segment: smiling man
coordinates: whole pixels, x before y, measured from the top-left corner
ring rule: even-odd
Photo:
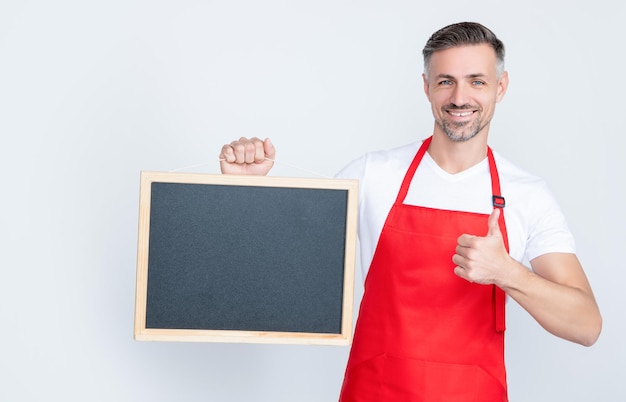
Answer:
[[[504,355],[505,301],[507,295],[520,304],[542,327],[558,337],[587,346],[594,344],[600,333],[602,320],[589,283],[575,253],[574,241],[560,209],[543,180],[520,169],[490,149],[487,143],[491,118],[507,90],[508,76],[504,68],[504,45],[492,32],[481,24],[465,22],[447,26],[434,33],[424,47],[424,91],[433,108],[434,128],[429,138],[393,150],[372,152],[348,164],[337,176],[360,180],[359,237],[365,288],[339,401],[423,401],[502,402],[508,400]],[[276,151],[269,139],[243,138],[221,147],[221,172],[233,174],[268,174]]]

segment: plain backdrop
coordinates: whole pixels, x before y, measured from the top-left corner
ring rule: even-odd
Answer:
[[[202,163],[188,172],[217,173],[220,145],[242,136],[271,137],[278,149],[275,176],[329,176],[366,151],[398,146],[431,135],[432,115],[422,90],[422,46],[433,31],[447,24],[464,20],[479,21],[492,28],[506,44],[510,87],[505,99],[498,106],[489,139],[492,147],[511,160],[547,180],[564,211],[577,240],[578,251],[604,316],[604,330],[597,344],[588,349],[556,338],[544,331],[514,301],[509,303],[506,353],[511,401],[625,401],[626,307],[624,152],[625,37],[626,3],[612,0],[580,1],[449,1],[445,2],[316,0],[152,1],[133,0],[86,1],[0,0],[0,401],[336,401],[349,347],[325,346],[142,342],[132,340],[140,170],[166,171]],[[357,274],[357,301],[362,280]]]

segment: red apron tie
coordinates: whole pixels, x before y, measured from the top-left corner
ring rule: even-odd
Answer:
[[[501,193],[498,171],[495,162],[491,148],[488,146],[488,159],[492,182],[492,190],[494,207],[502,209],[499,218],[499,224],[506,250],[509,251],[509,245],[503,209],[505,205],[505,200]],[[506,322],[505,312],[506,294],[502,289],[495,285],[493,285],[494,291],[494,302],[495,324],[496,331],[505,331],[506,327],[505,320]]]

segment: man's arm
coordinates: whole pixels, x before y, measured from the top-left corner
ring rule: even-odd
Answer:
[[[532,272],[524,268],[513,270],[508,281],[500,286],[514,299],[537,320],[539,324],[552,334],[586,346],[590,346],[595,343],[601,331],[602,319],[590,286],[579,261],[575,254],[563,253],[549,253],[531,260]]]
[[[532,272],[514,259],[506,252],[498,224],[500,209],[495,209],[489,218],[488,233],[485,237],[464,234],[459,237],[456,252],[452,259],[457,266],[454,272],[459,276],[470,281],[483,284],[496,284],[533,316],[538,323],[549,332],[557,336],[585,346],[592,346],[599,337],[602,325],[602,319],[591,288],[581,265],[575,254],[565,253],[548,253],[531,260]]]

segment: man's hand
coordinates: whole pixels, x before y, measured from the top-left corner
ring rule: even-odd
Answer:
[[[223,146],[219,156],[221,172],[225,174],[254,175],[266,175],[272,167],[274,163],[275,153],[275,149],[268,137],[263,141],[256,137],[250,138],[241,137],[240,139],[232,142]]]
[[[492,284],[501,285],[503,279],[507,272],[507,266],[513,261],[506,250],[499,224],[499,218],[501,210],[495,207],[488,219],[488,228],[487,235],[483,237],[469,234],[464,234],[459,237],[456,249],[456,254],[452,257],[453,262],[457,265],[454,270],[456,275],[469,281],[481,284]]]

